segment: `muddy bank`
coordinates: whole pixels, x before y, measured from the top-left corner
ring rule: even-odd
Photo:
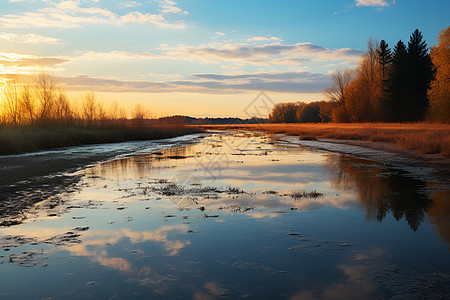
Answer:
[[[74,185],[81,179],[77,171],[102,161],[141,153],[145,153],[182,145],[186,145],[198,142],[205,134],[195,134],[180,137],[160,140],[118,143],[62,148],[54,150],[17,155],[0,155],[0,226],[7,226],[16,224],[23,214],[23,210],[38,202],[55,197],[54,202],[60,201],[63,194],[74,192]]]
[[[371,160],[383,164],[388,167],[406,172],[410,176],[422,180],[445,184],[450,183],[450,159],[437,154],[428,154],[418,153],[417,151],[402,149],[391,143],[387,143],[363,141],[340,140],[330,139],[308,140],[301,140],[297,137],[291,136],[279,135],[278,138],[281,142],[303,146],[314,149],[350,155],[360,158]]]

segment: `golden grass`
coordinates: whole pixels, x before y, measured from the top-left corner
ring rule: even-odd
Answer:
[[[450,157],[450,124],[426,123],[347,123],[343,124],[337,123],[310,123],[308,124],[244,124],[222,125],[208,125],[198,126],[204,129],[231,130],[247,130],[262,131],[272,133],[281,133],[294,136],[299,136],[300,139],[307,139],[312,140],[321,138],[326,139],[350,140],[380,142],[394,143],[401,148],[415,150],[421,153],[432,154],[439,154],[446,157]]]

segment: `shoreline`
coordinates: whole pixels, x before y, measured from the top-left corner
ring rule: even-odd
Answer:
[[[116,143],[139,141],[158,140],[177,137],[201,132],[201,129],[181,126],[159,126],[139,127],[117,126],[82,126],[52,125],[50,126],[36,126],[0,127],[0,155],[9,155],[30,153],[61,148],[90,145]]]
[[[207,130],[245,130],[265,132],[271,134],[285,134],[291,136],[297,136],[299,139],[312,141],[321,139],[334,140],[341,140],[360,142],[387,143],[392,144],[403,150],[415,150],[419,153],[430,154],[438,154],[443,157],[450,158],[450,124],[406,123],[266,123],[264,124],[240,124],[218,125],[203,125],[191,126]]]
[[[126,156],[149,152],[198,142],[203,135],[199,133],[164,139],[88,145],[60,148],[24,154],[0,155],[0,227],[14,225],[15,218],[30,206],[43,200],[51,198],[55,195],[61,193],[61,189],[68,189],[68,192],[74,192],[73,186],[81,179],[77,172],[82,169],[88,168],[92,165],[114,159],[118,159]]]
[[[446,185],[450,184],[450,159],[436,154],[423,154],[416,151],[400,148],[394,144],[390,143],[385,143],[364,141],[326,139],[320,139],[316,141],[296,140],[292,140],[293,136],[284,135],[287,138],[281,138],[281,140],[297,145],[328,152],[339,153],[345,155],[350,155],[358,158],[365,159],[384,164],[388,168],[408,173],[412,177],[425,181],[437,183]]]

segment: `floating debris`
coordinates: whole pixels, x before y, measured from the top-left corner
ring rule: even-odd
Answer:
[[[323,196],[325,194],[316,191],[316,190],[308,192],[307,192],[303,190],[301,191],[294,191],[290,194],[288,195],[290,196],[294,199],[297,200],[303,198],[318,198]]]

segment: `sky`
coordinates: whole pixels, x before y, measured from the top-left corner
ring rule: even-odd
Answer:
[[[107,104],[117,100],[123,107],[131,107],[137,103],[143,104],[156,116],[172,115],[249,117],[253,114],[263,117],[265,113],[246,109],[259,101],[261,92],[265,93],[265,103],[326,100],[323,89],[331,85],[330,75],[334,70],[354,67],[365,50],[368,38],[384,39],[392,46],[400,39],[406,42],[415,28],[421,30],[429,46],[435,46],[439,31],[450,26],[450,0],[242,0],[80,0],[72,1],[50,0],[0,0],[0,74],[35,74],[43,71],[53,74],[71,97],[77,97],[84,92],[92,90]]]

